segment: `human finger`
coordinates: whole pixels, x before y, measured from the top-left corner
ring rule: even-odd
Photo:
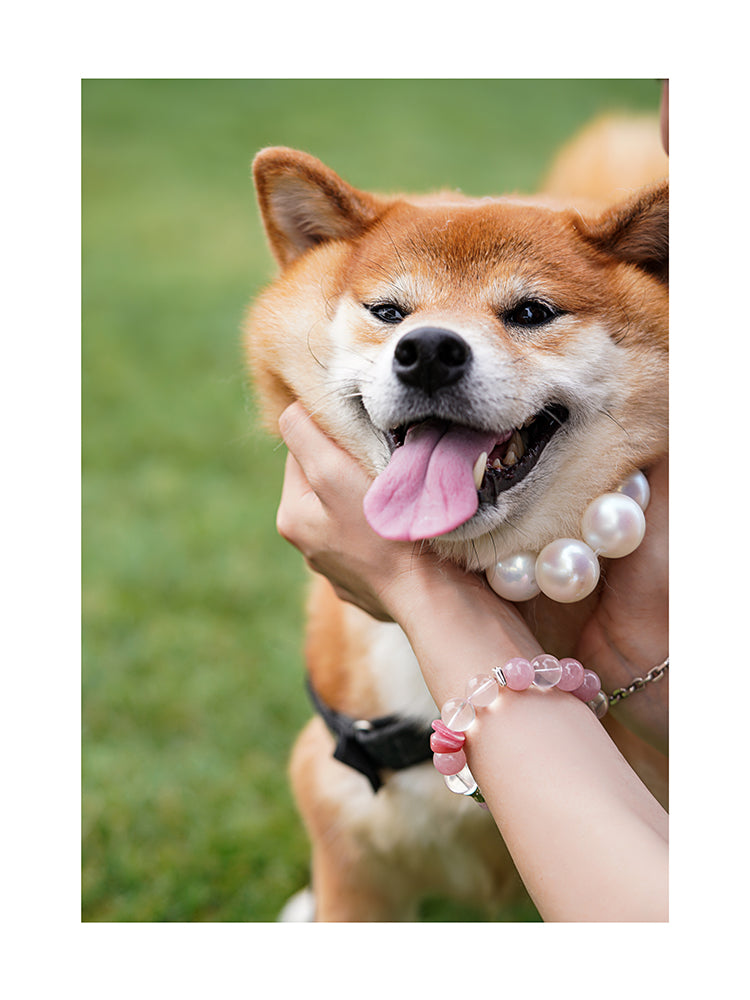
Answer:
[[[289,451],[295,458],[308,482],[312,486],[311,479],[316,470],[320,469],[323,462],[330,454],[340,450],[322,430],[300,403],[296,402],[285,409],[279,419],[279,431]]]
[[[345,492],[348,498],[363,495],[369,484],[369,478],[358,462],[327,435],[299,403],[293,403],[283,412],[279,421],[279,429],[288,448],[298,462],[311,488],[324,504]]]
[[[322,508],[320,502],[311,487],[301,467],[291,452],[287,456],[280,500],[276,518],[276,527],[279,534],[286,540],[302,551],[305,544],[305,534],[309,529],[309,525],[322,520]]]

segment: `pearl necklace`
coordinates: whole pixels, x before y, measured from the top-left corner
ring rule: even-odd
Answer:
[[[624,557],[635,550],[642,541],[646,526],[644,513],[650,498],[650,487],[644,474],[636,470],[614,492],[603,494],[592,501],[584,513],[581,526],[583,540],[564,538],[552,541],[537,554],[528,551],[511,554],[486,571],[487,582],[500,597],[515,602],[527,601],[541,593],[560,603],[573,603],[581,600],[594,591],[600,576],[599,554],[608,558]]]

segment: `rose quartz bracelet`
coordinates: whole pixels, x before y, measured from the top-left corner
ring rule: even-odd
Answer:
[[[524,691],[531,687],[544,691],[556,687],[560,690],[571,693],[587,704],[598,718],[602,718],[608,709],[608,697],[601,690],[601,681],[594,671],[584,669],[580,662],[569,657],[559,660],[550,654],[542,653],[530,660],[514,656],[503,668],[495,667],[490,674],[473,676],[467,683],[465,699],[451,698],[441,708],[441,718],[432,723],[433,732],[430,742],[435,767],[443,775],[447,787],[453,792],[473,797],[479,804],[484,804],[484,799],[468,767],[464,750],[465,733],[476,719],[476,709],[490,706],[498,696],[501,688],[517,691]]]

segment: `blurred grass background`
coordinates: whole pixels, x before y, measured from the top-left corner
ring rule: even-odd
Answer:
[[[659,85],[652,80],[84,80],[82,87],[83,183],[83,844],[83,921],[272,921],[289,895],[308,882],[307,844],[287,788],[284,768],[296,732],[310,714],[302,682],[301,636],[304,575],[300,556],[275,536],[275,511],[284,455],[256,429],[239,346],[239,326],[246,303],[274,274],[255,206],[248,170],[255,151],[266,145],[290,145],[316,154],[356,186],[384,191],[458,187],[470,194],[534,190],[558,145],[598,111],[658,109]],[[436,901],[424,910],[425,920],[472,920],[478,917]],[[533,911],[505,915],[507,919],[534,920]]]

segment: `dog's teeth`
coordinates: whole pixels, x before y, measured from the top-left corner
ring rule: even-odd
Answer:
[[[473,477],[477,490],[480,489],[483,481],[486,469],[488,454],[484,451],[478,458],[473,468]]]
[[[534,421],[537,418],[534,416],[530,416],[522,425],[522,427],[525,428],[529,427]]]
[[[525,453],[525,448],[522,439],[518,430],[514,431],[503,459],[503,465],[510,467],[514,466]]]
[[[499,471],[503,469],[503,465],[501,460],[498,458],[492,459],[491,466],[492,468]]]

